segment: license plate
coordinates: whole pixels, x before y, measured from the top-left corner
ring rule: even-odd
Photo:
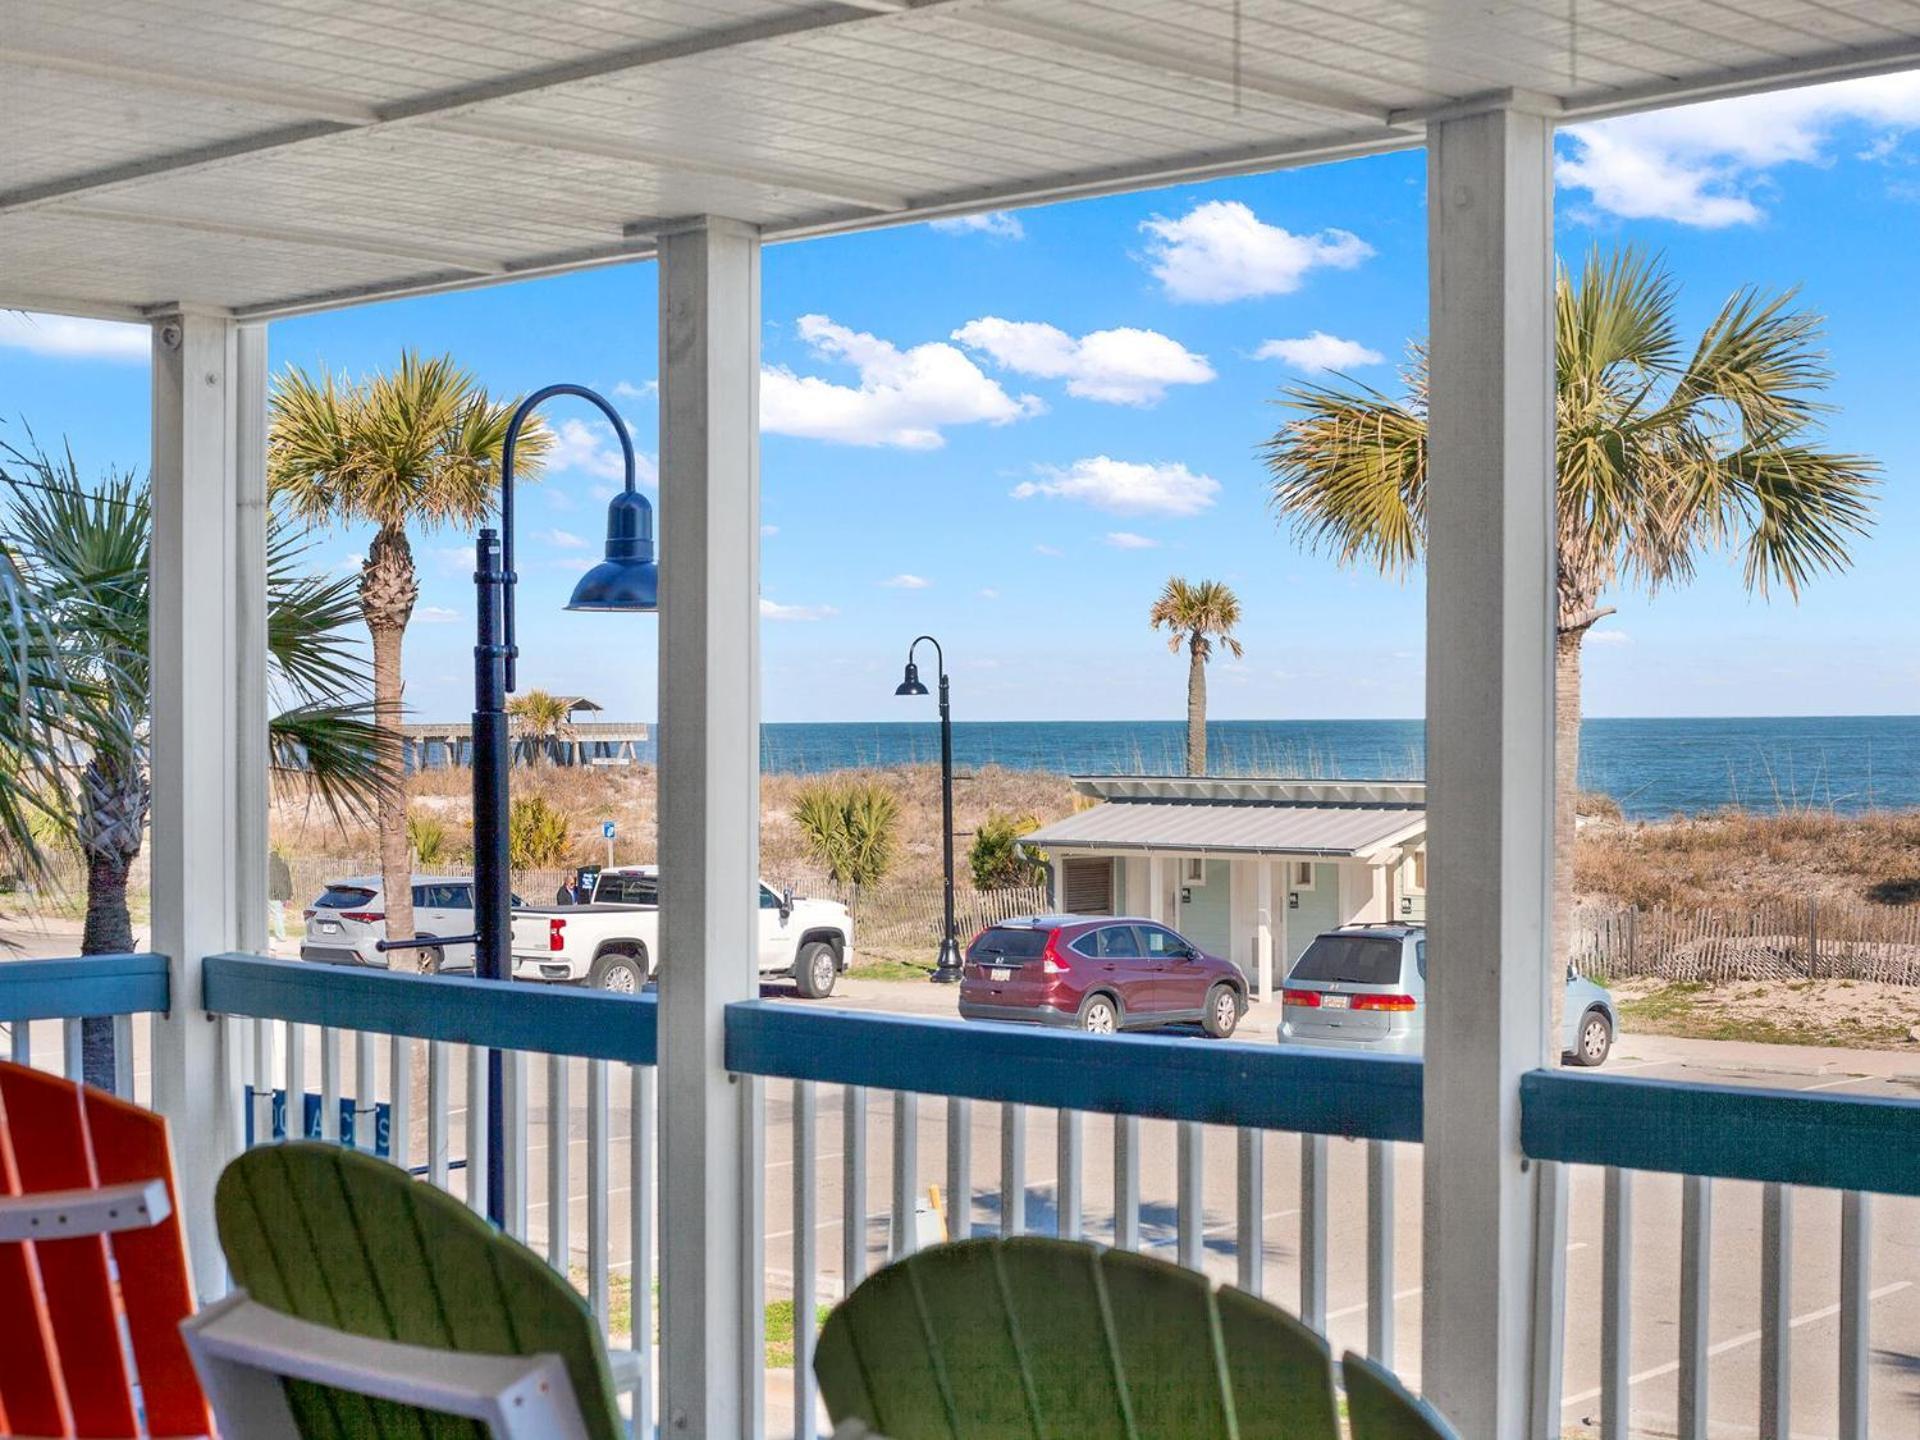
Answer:
[[[332,934],[336,934],[340,932],[341,927],[338,923],[321,922],[317,928],[321,933]]]
[[[1344,994],[1323,994],[1321,1004],[1324,1009],[1350,1009],[1350,997]]]
[[[1010,968],[992,968],[989,973],[991,980],[998,982],[1010,981],[1012,972]]]

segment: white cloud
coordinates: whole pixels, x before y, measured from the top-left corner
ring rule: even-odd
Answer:
[[[1607,646],[1626,646],[1632,643],[1631,635],[1627,632],[1616,629],[1592,629],[1587,632],[1586,640],[1588,644]]]
[[[988,587],[978,591],[978,598],[989,601],[998,599],[1000,593],[996,588]]]
[[[462,575],[470,581],[477,566],[477,555],[474,546],[459,547],[443,547],[434,552],[440,567],[445,573]]]
[[[926,578],[909,573],[901,573],[878,583],[883,587],[906,590],[919,590],[930,588],[932,582]]]
[[[416,622],[426,624],[443,624],[455,622],[460,618],[460,612],[446,607],[429,605],[421,607],[415,611],[413,617]]]
[[[810,622],[830,618],[838,614],[837,608],[826,605],[795,605],[781,604],[762,596],[759,603],[760,615],[765,620],[781,622]]]
[[[1120,461],[1103,455],[1079,459],[1067,467],[1038,467],[1044,479],[1020,483],[1012,492],[1013,498],[1024,499],[1040,496],[1079,501],[1116,513],[1192,516],[1212,506],[1221,487],[1213,477],[1192,472],[1185,464],[1176,462],[1145,463]]]
[[[1331,228],[1312,235],[1297,234],[1261,221],[1244,202],[1209,200],[1178,220],[1155,215],[1140,226],[1149,235],[1148,254],[1152,270],[1171,299],[1209,303],[1291,293],[1299,288],[1309,271],[1322,267],[1352,269],[1374,254],[1372,247],[1348,231]]]
[[[650,399],[658,397],[658,379],[645,381],[637,385],[625,380],[617,381],[613,388],[613,395],[618,398],[631,399]]]
[[[1160,541],[1133,532],[1117,531],[1110,532],[1105,536],[1104,543],[1113,548],[1129,550],[1140,550],[1158,548]]]
[[[571,532],[556,528],[544,532],[541,538],[547,543],[561,549],[578,549],[585,548],[588,542],[581,537]]]
[[[1593,210],[1627,219],[1663,219],[1698,228],[1721,228],[1760,222],[1767,172],[1788,163],[1819,164],[1829,160],[1840,128],[1859,123],[1880,129],[1858,158],[1882,159],[1890,154],[1899,134],[1920,127],[1920,74],[1906,73],[1718,101],[1569,127],[1554,172],[1562,188],[1587,192]]]
[[[957,234],[978,233],[1002,240],[1019,240],[1024,238],[1024,228],[1019,218],[1004,210],[941,218],[930,222],[931,228],[942,233]]]
[[[1046,406],[1035,396],[1012,397],[956,346],[941,341],[918,345],[904,352],[888,341],[836,324],[822,314],[800,316],[796,330],[820,358],[851,364],[859,373],[858,387],[838,384],[817,376],[800,376],[782,366],[762,370],[761,419],[763,431],[863,446],[933,449],[944,444],[943,426],[980,422],[1001,425],[1043,412]]]
[[[1159,402],[1170,385],[1207,383],[1216,377],[1206,358],[1157,331],[1126,327],[1092,332],[1077,339],[1049,323],[1011,321],[989,316],[970,322],[953,332],[952,339],[987,354],[1001,368],[1042,378],[1066,379],[1068,393],[1083,398],[1122,405],[1145,406]]]
[[[764,537],[770,538],[776,536],[780,533],[780,529],[778,525],[772,524],[763,524],[760,529],[760,533]]]
[[[57,315],[29,313],[0,309],[0,348],[22,349],[44,356],[73,359],[95,359],[130,362],[150,360],[152,340],[149,326]]]
[[[1058,558],[1063,557],[1065,552],[1060,548],[1049,544],[1038,543],[1033,546],[1033,552],[1037,555],[1049,558]]]
[[[623,480],[625,471],[622,453],[611,426],[603,420],[590,421],[569,417],[552,427],[553,442],[547,458],[547,467],[556,472],[577,471],[602,480]]]
[[[366,556],[361,551],[345,555],[337,564],[335,568],[342,572],[351,573],[363,570]]]
[[[1307,337],[1266,340],[1255,352],[1255,359],[1275,359],[1297,370],[1310,373],[1349,369],[1381,363],[1384,355],[1358,342],[1315,330]]]

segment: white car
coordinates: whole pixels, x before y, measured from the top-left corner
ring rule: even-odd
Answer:
[[[380,876],[355,876],[328,882],[326,890],[304,911],[305,931],[299,958],[313,962],[389,968],[392,956],[377,951],[374,944],[386,938],[384,887]],[[415,933],[418,938],[472,934],[475,928],[471,876],[416,875],[412,877]],[[400,952],[402,968],[441,969],[472,969],[474,949],[470,944]]]
[[[515,907],[511,959],[515,978],[560,982],[584,980],[595,988],[633,994],[658,977],[662,958],[658,935],[659,874],[656,866],[631,866],[602,870],[589,904]],[[827,997],[853,957],[853,928],[849,909],[835,902],[794,897],[763,882],[758,887],[759,928],[756,973],[762,978],[792,977],[803,997]]]

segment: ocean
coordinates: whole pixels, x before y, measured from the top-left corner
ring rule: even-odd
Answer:
[[[1760,811],[1809,808],[1846,812],[1920,806],[1920,716],[1599,719],[1585,721],[1582,737],[1581,787],[1606,793],[1631,817],[1652,819],[1737,805]],[[1424,772],[1424,725],[1414,720],[1218,721],[1208,724],[1210,768],[1218,772],[1332,778],[1418,779]],[[1177,721],[957,722],[954,727],[955,761],[962,769],[991,765],[1072,773],[1180,773],[1184,768],[1184,724]],[[937,723],[768,723],[762,730],[762,766],[768,772],[808,773],[845,767],[938,762]]]

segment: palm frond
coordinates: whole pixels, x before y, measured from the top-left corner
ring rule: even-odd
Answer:
[[[1367,386],[1343,390],[1309,384],[1285,391],[1282,403],[1296,412],[1262,449],[1272,481],[1271,503],[1305,549],[1331,554],[1341,565],[1368,562],[1390,574],[1403,574],[1416,562],[1425,542],[1426,419],[1423,411]]]

